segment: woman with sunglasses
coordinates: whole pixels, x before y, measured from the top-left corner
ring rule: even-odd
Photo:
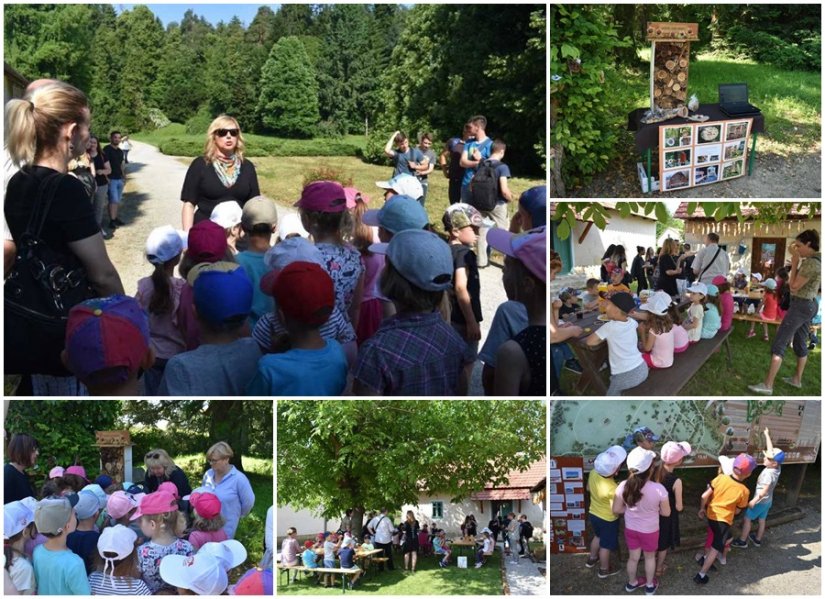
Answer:
[[[175,465],[172,459],[164,449],[154,449],[145,454],[144,463],[146,468],[145,487],[147,493],[151,493],[156,491],[161,483],[168,481],[172,482],[177,488],[179,497],[182,498],[190,494],[192,490],[186,475],[179,467]],[[182,499],[179,499],[179,507],[185,510],[186,506]]]
[[[254,165],[244,158],[244,139],[237,120],[230,116],[222,114],[213,121],[208,129],[203,156],[195,158],[188,169],[181,192],[182,210],[182,229],[188,231],[194,223],[209,219],[215,206],[229,197],[233,198],[241,207],[251,198],[261,194]]]

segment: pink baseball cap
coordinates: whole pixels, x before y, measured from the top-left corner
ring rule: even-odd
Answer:
[[[120,490],[111,494],[107,501],[107,510],[110,516],[116,519],[120,519],[121,518],[134,508],[138,507],[138,499]]]
[[[174,483],[169,481],[165,481],[159,485],[157,491],[163,491],[169,493],[175,497],[175,499],[180,499],[179,493],[177,488]]]
[[[173,495],[165,491],[157,491],[143,497],[135,513],[131,516],[130,520],[135,520],[144,515],[152,515],[170,512],[178,510],[178,506],[177,501]]]
[[[539,227],[520,234],[514,234],[497,227],[489,230],[487,238],[489,245],[507,255],[517,259],[534,275],[543,282],[546,282],[546,243],[547,237],[545,227]]]
[[[50,470],[49,473],[49,479],[51,479],[58,478],[63,476],[65,472],[64,468],[59,466],[56,466]]]
[[[316,181],[305,186],[302,191],[301,198],[293,205],[305,210],[312,211],[333,213],[342,212],[347,209],[347,198],[345,190],[341,184],[333,181]]]
[[[64,474],[74,474],[79,476],[88,482],[89,482],[87,477],[86,472],[84,467],[79,465],[73,465],[65,469]]]
[[[203,220],[196,224],[189,230],[187,255],[191,258],[194,263],[208,262],[213,263],[222,260],[226,254],[227,246],[226,234],[223,228],[216,223],[210,220]]]
[[[197,514],[202,518],[207,519],[215,518],[221,511],[221,501],[214,493],[208,492],[194,492],[189,496],[189,500]]]
[[[689,443],[685,442],[678,442],[668,441],[663,446],[661,450],[661,457],[664,463],[669,464],[675,464],[692,452],[692,449]]]
[[[723,284],[728,282],[727,278],[725,276],[721,275],[717,275],[711,281],[713,285],[718,285]]]
[[[366,205],[370,202],[370,198],[365,194],[353,187],[345,187],[344,190],[346,198],[346,209],[353,209],[356,205],[356,200],[359,195],[363,201]]]

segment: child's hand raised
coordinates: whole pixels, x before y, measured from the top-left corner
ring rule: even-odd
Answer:
[[[765,427],[763,431],[763,433],[767,436],[769,436],[769,431],[768,427]]]

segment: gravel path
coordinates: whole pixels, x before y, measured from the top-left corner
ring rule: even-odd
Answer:
[[[127,224],[115,231],[115,236],[106,242],[108,252],[121,277],[126,293],[132,295],[137,291],[137,280],[151,274],[152,268],[146,260],[144,252],[146,238],[153,228],[169,224],[179,229],[181,213],[180,193],[187,167],[175,158],[162,154],[155,146],[133,141],[129,157],[133,159],[126,167],[127,182],[119,217]],[[481,324],[482,344],[485,340],[497,306],[507,300],[501,281],[501,268],[495,265],[480,270],[482,308],[484,319]],[[477,362],[470,395],[481,395],[481,364]],[[293,207],[283,204],[278,204],[279,215],[294,211]]]

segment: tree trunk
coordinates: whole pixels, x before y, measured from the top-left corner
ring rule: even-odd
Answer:
[[[352,535],[360,541],[363,541],[362,531],[364,527],[363,518],[366,509],[362,506],[358,507],[354,507],[351,517],[351,525]]]
[[[243,407],[244,401],[240,400],[211,400],[206,411],[210,416],[210,423],[209,438],[210,446],[219,441],[223,441],[229,444],[233,451],[234,455],[230,461],[239,471],[244,472],[242,460],[247,444],[248,429]]]

